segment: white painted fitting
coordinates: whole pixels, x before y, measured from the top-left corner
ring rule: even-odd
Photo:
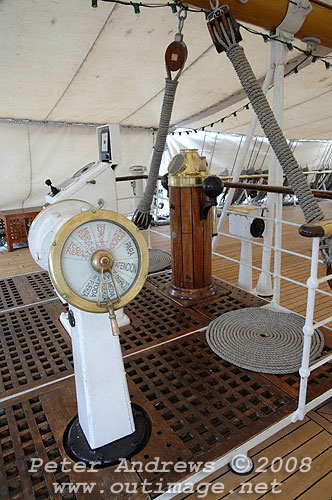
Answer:
[[[319,286],[319,280],[316,278],[311,277],[307,280],[307,284],[308,288],[313,289],[317,289]]]
[[[303,378],[307,378],[309,377],[311,372],[310,371],[309,369],[301,368],[300,367],[299,372],[300,376]]]
[[[311,337],[312,336],[314,332],[314,328],[309,326],[307,326],[305,325],[302,330],[305,336]]]

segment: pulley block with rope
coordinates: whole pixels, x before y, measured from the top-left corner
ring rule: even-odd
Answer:
[[[221,27],[222,25],[224,31],[227,33],[228,37],[232,37],[232,29],[234,34],[236,42],[242,41],[242,37],[240,33],[239,26],[235,20],[229,8],[226,5],[221,7],[216,8],[213,12],[213,17],[209,18],[208,27],[210,35],[218,53],[220,53],[226,50],[224,45],[219,42],[220,37],[222,37],[222,32]],[[215,36],[217,32],[219,36]]]
[[[178,71],[182,69],[185,63],[187,58],[188,52],[186,45],[183,41],[183,36],[182,31],[185,20],[187,16],[187,10],[183,10],[178,14],[179,20],[178,32],[176,33],[174,41],[170,43],[166,50],[165,55],[165,60],[166,68],[173,72]]]
[[[165,59],[166,65],[170,71],[176,71],[180,70],[183,66],[187,58],[187,48],[183,41],[177,41],[175,40],[167,47],[165,55]]]
[[[160,166],[166,142],[178,81],[184,67],[187,57],[187,48],[183,40],[182,30],[187,14],[187,9],[182,6],[178,13],[178,31],[173,42],[167,47],[165,55],[166,78],[165,83],[165,91],[160,116],[159,124],[150,167],[146,188],[142,198],[133,216],[133,222],[141,229],[147,229],[151,223],[152,215],[150,212],[154,194],[156,189]],[[173,79],[171,72],[177,72]]]
[[[208,28],[213,42],[218,52],[224,51],[231,62],[250,101],[265,134],[284,172],[289,183],[297,197],[307,223],[322,220],[324,216],[308,185],[304,174],[293,154],[268,102],[253,72],[242,47],[238,43],[241,39],[239,27],[228,6],[219,7],[219,0],[215,4],[210,0],[212,12],[208,15]],[[321,238],[320,249],[327,269],[332,265],[329,246],[332,237]]]

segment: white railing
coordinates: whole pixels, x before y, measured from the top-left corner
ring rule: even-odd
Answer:
[[[318,279],[318,265],[324,263],[319,257],[319,238],[313,238],[311,256],[298,252],[282,248],[277,248],[280,258],[278,263],[274,270],[267,271],[274,279],[274,286],[279,286],[279,292],[274,292],[271,304],[275,307],[284,310],[280,305],[280,280],[284,280],[293,284],[307,289],[307,305],[305,321],[305,325],[303,329],[304,337],[304,342],[302,362],[299,372],[301,378],[298,404],[298,408],[292,416],[292,421],[304,418],[304,415],[314,407],[314,400],[306,405],[307,382],[311,372],[315,369],[332,360],[332,354],[323,357],[319,359],[310,366],[309,358],[311,339],[314,330],[332,321],[332,315],[318,322],[314,322],[314,312],[316,295],[321,294],[332,298],[332,293],[319,289],[319,286],[332,278],[332,275]],[[311,261],[311,271],[310,276],[306,282],[301,282],[284,275],[279,271],[282,254],[287,254],[307,261]],[[252,263],[245,262],[216,251],[212,253],[215,256],[255,270],[261,272],[263,271],[262,267],[252,265]],[[258,247],[264,247],[264,244],[251,239],[241,238],[222,231],[219,235],[225,237],[235,239],[241,242],[246,241]],[[277,219],[273,219],[263,216],[262,218],[280,226],[280,232],[283,225],[288,225],[297,228],[301,225],[289,221]],[[155,234],[164,238],[170,239],[170,235],[155,229],[149,228],[148,235],[149,247],[151,244],[151,234]],[[317,398],[317,405],[332,396],[331,390]],[[276,252],[276,243],[269,247]]]
[[[293,421],[302,420],[307,412],[312,408],[312,404],[306,404],[308,379],[312,371],[318,368],[324,364],[332,360],[332,354],[327,355],[310,365],[310,351],[312,336],[316,329],[329,323],[332,319],[332,315],[319,322],[314,323],[314,317],[316,293],[319,291],[319,286],[332,278],[332,274],[322,278],[318,278],[319,250],[319,246],[320,238],[313,238],[312,245],[311,268],[310,276],[307,281],[308,292],[305,324],[303,328],[304,340],[302,359],[301,366],[299,372],[301,378],[298,405],[298,409],[294,414]],[[323,401],[331,397],[332,389],[321,396],[326,396]]]
[[[264,430],[250,439],[242,443],[236,448],[226,453],[214,462],[214,471],[217,471],[227,464],[237,455],[247,456],[252,449],[260,444],[292,423],[303,419],[306,413],[317,407],[332,396],[332,388],[326,391],[311,401],[307,402],[307,393],[308,379],[312,371],[320,367],[324,364],[332,361],[332,354],[320,357],[310,365],[310,349],[312,336],[315,330],[320,327],[325,325],[332,320],[332,316],[328,316],[321,321],[315,323],[314,318],[315,300],[318,293],[332,297],[331,293],[319,289],[319,286],[328,280],[332,279],[332,275],[318,279],[318,265],[323,262],[319,259],[319,238],[313,238],[311,256],[285,249],[280,248],[280,256],[286,254],[311,261],[311,267],[310,276],[305,284],[303,283],[278,273],[274,270],[269,272],[273,277],[288,281],[296,285],[307,288],[307,304],[305,322],[303,329],[303,349],[301,366],[299,370],[300,380],[300,384],[297,409],[268,428]],[[201,471],[188,478],[192,484],[196,484],[208,477],[210,473]],[[236,263],[240,266],[242,261],[216,252],[213,252],[214,255]],[[155,229],[148,229],[150,239],[150,233],[169,239],[170,235]],[[293,226],[295,231],[300,224],[282,220],[278,220],[280,228],[284,225]],[[169,500],[177,494],[165,493],[158,500]],[[241,240],[241,239],[227,233],[220,233],[225,237],[229,237]],[[258,247],[265,246],[259,242],[247,240]],[[251,269],[255,269],[261,272],[261,267],[251,266]],[[275,300],[275,294],[274,292],[272,304]],[[271,248],[275,249],[275,244]]]
[[[258,266],[253,266],[251,262],[244,262],[216,251],[212,252],[214,256],[236,263],[240,266],[244,266],[260,272],[267,272],[273,279],[273,298],[270,304],[276,309],[286,310],[280,306],[280,282],[283,280],[307,289],[307,299],[305,321],[303,329],[303,346],[301,366],[299,370],[300,380],[298,403],[296,410],[273,425],[219,458],[214,464],[214,470],[218,470],[229,462],[236,455],[247,455],[251,449],[258,445],[293,422],[303,419],[308,412],[332,397],[332,388],[326,391],[311,401],[307,402],[307,395],[308,379],[313,371],[332,360],[332,353],[321,357],[310,364],[310,351],[312,336],[315,330],[327,324],[332,321],[332,315],[317,322],[314,321],[314,316],[317,293],[332,298],[332,294],[318,287],[332,278],[332,274],[322,278],[318,278],[318,266],[324,262],[319,259],[319,238],[312,238],[311,256],[298,252],[282,248],[281,235],[283,226],[287,225],[293,227],[294,231],[299,228],[299,224],[281,219],[280,209],[277,208],[274,218],[261,216],[264,220],[273,224],[277,234],[273,245],[268,247],[274,254],[274,270],[268,270]],[[305,283],[281,274],[282,255],[290,255],[306,261],[311,261],[310,276]],[[237,239],[242,243],[246,242],[257,247],[266,248],[264,244],[249,238],[242,238],[220,231],[220,236]],[[163,238],[170,239],[170,235],[151,226],[147,232],[149,247],[151,247],[151,235],[156,235]],[[190,477],[190,481],[194,484],[211,474],[202,471]],[[170,500],[175,494],[166,493],[160,499]]]
[[[146,176],[133,176],[121,177],[117,179],[117,193],[118,211],[127,216],[131,216],[134,212],[139,202],[143,198],[146,182]],[[169,210],[168,199],[166,192],[161,186],[160,180],[158,184],[153,204],[151,208],[151,212],[157,221],[159,219],[164,219]],[[123,194],[118,194],[120,190]]]

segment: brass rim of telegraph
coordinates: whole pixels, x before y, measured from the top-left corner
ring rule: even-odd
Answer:
[[[113,211],[104,209],[97,209],[82,212],[68,220],[58,231],[51,246],[49,257],[49,270],[52,281],[57,291],[64,300],[75,307],[87,312],[98,313],[102,313],[109,312],[105,302],[100,306],[95,302],[84,298],[75,293],[65,280],[62,269],[61,263],[62,251],[66,241],[73,231],[82,224],[93,221],[101,220],[109,222],[113,222],[123,227],[126,232],[130,234],[137,245],[139,252],[139,269],[135,280],[129,290],[122,295],[119,301],[113,303],[114,309],[119,309],[123,307],[133,299],[139,292],[142,288],[147,277],[149,262],[149,257],[147,245],[143,236],[134,223],[129,220],[123,215]]]

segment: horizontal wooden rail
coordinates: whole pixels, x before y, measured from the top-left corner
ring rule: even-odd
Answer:
[[[268,178],[268,174],[266,173],[267,174],[260,173],[262,174],[243,174],[239,176],[239,179],[251,179]],[[332,170],[322,170],[320,171],[303,171],[303,175],[319,174],[319,175],[332,173]],[[230,175],[226,175],[228,176],[220,176],[221,179],[224,180],[232,179],[234,177]],[[283,177],[285,177],[285,174],[283,174]]]
[[[140,174],[142,175],[138,175],[128,176],[118,177],[116,178],[116,182],[130,181],[143,179],[147,179],[149,177],[146,175]]]
[[[299,228],[299,234],[303,236],[312,238],[317,237],[327,237],[332,235],[332,220],[324,220],[301,225]]]
[[[233,177],[227,176],[219,176],[223,181],[225,187],[230,188],[242,189],[249,191],[256,191],[269,192],[283,194],[294,194],[294,190],[290,187],[286,186],[270,186],[266,184],[251,183],[239,182],[233,182],[226,180]],[[312,189],[311,191],[314,197],[326,199],[332,199],[332,191]],[[117,177],[116,182],[139,180],[148,178],[148,175],[137,175],[135,176],[131,176]],[[251,179],[260,178],[264,176],[264,174],[253,174],[249,175],[244,175],[240,176],[240,179]],[[323,171],[314,171],[311,173],[322,173]],[[324,171],[326,173],[332,173],[332,171]],[[161,175],[157,178],[161,181]]]
[[[148,175],[144,174],[140,174],[140,175],[127,176],[119,177],[116,178],[116,182],[131,181],[136,180],[147,179]],[[263,173],[259,174],[243,174],[238,177],[241,179],[251,179],[268,178],[268,174],[264,174]],[[302,172],[306,175],[315,174],[323,175],[321,174],[328,174],[332,173],[332,170],[315,170],[311,171],[306,171]],[[219,177],[223,180],[233,179],[233,176],[229,175],[225,175],[224,177],[223,175]],[[161,176],[157,177],[160,181],[161,177]]]
[[[244,189],[248,191],[257,191],[270,192],[282,194],[294,194],[293,188],[286,186],[272,186],[261,184],[246,183],[236,182],[231,182],[225,181],[224,184],[225,187],[234,188]],[[319,198],[332,199],[332,191],[316,190],[310,190],[314,196]]]

